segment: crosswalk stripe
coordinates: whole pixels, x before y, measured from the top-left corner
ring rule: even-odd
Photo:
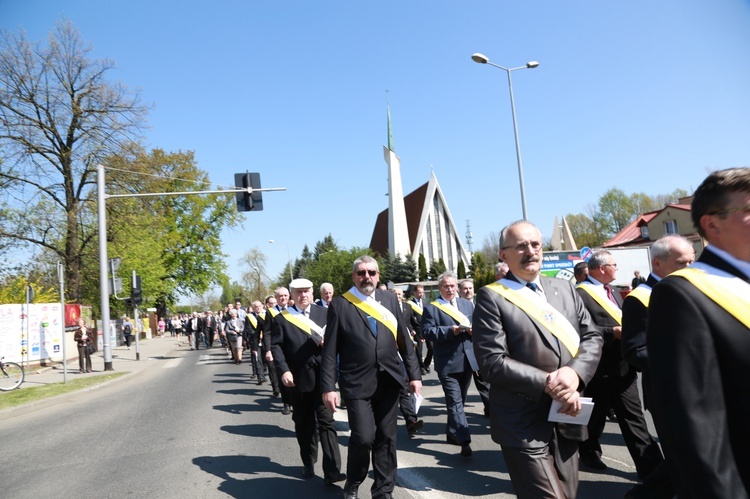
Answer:
[[[173,368],[178,366],[182,360],[181,358],[173,358],[175,359],[171,359],[164,364],[163,368]]]

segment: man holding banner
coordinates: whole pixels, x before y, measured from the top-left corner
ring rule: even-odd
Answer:
[[[339,385],[342,397],[346,404],[351,432],[347,460],[347,481],[344,488],[345,499],[358,498],[358,488],[367,476],[371,453],[374,475],[372,498],[391,498],[395,486],[397,465],[396,456],[397,411],[400,388],[408,383],[411,393],[421,393],[421,376],[411,339],[395,294],[377,289],[379,278],[378,262],[365,254],[354,261],[352,276],[354,286],[345,293],[334,298],[328,308],[326,336],[323,348],[321,372],[321,389],[326,407],[335,413],[339,397],[335,391],[337,353],[340,358]]]
[[[479,290],[473,317],[473,346],[483,379],[490,384],[490,414],[492,438],[501,445],[506,464],[516,493],[519,498],[576,497],[578,484],[578,443],[586,437],[586,426],[549,422],[550,405],[554,399],[562,404],[561,413],[577,417],[581,407],[579,393],[593,376],[601,354],[602,338],[570,282],[540,276],[542,261],[542,236],[538,228],[527,221],[517,221],[501,231],[500,255],[511,271],[505,277]]]

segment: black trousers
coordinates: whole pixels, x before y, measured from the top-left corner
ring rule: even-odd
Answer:
[[[351,434],[349,441],[347,461],[347,481],[350,485],[359,486],[366,478],[369,468],[371,453],[374,476],[374,482],[371,490],[373,499],[392,493],[395,486],[397,465],[397,406],[400,389],[399,383],[386,372],[379,372],[378,377],[378,385],[372,397],[365,399],[355,399],[345,398],[349,419]]]
[[[324,406],[319,388],[312,391],[303,393],[296,390],[290,390],[290,397],[292,401],[293,413],[292,417],[295,424],[295,431],[300,450],[300,456],[304,465],[313,465],[317,460],[319,442],[323,455],[322,466],[325,478],[334,478],[340,473],[341,461],[336,431],[335,432],[333,413]]]
[[[621,376],[595,376],[584,390],[584,396],[592,398],[595,405],[588,426],[589,438],[580,444],[580,451],[582,456],[596,454],[601,455],[602,450],[599,441],[606,423],[606,414],[611,406],[614,410],[626,445],[634,463],[639,476],[644,477],[650,474],[659,463],[663,461],[662,453],[656,441],[649,433],[643,412],[637,386],[637,373],[632,369],[628,374]]]
[[[426,354],[423,363],[423,367],[425,368],[429,368],[432,361],[434,352],[433,351],[433,345],[432,341],[428,340],[426,340],[424,344],[425,344],[427,353]]]

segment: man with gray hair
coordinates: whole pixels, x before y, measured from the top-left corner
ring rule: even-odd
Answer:
[[[340,358],[339,371],[339,385],[342,397],[346,403],[351,434],[349,441],[344,498],[357,499],[359,487],[367,476],[371,455],[374,478],[371,491],[373,498],[391,498],[395,487],[397,468],[397,411],[400,388],[408,385],[411,393],[421,393],[421,376],[409,333],[395,295],[377,288],[379,277],[378,262],[365,254],[354,261],[352,275],[353,286],[345,293],[334,298],[328,310],[326,331],[321,363],[321,390],[325,406],[334,413],[338,402],[338,395],[335,390],[337,375],[337,354]]]
[[[642,388],[644,407],[651,411],[653,404],[653,395],[650,371],[648,367],[648,357],[646,332],[650,297],[652,289],[656,284],[668,275],[691,264],[695,259],[695,252],[689,241],[682,236],[676,235],[667,235],[654,242],[651,247],[652,271],[644,283],[637,286],[623,301],[622,314],[622,332],[621,347],[623,356],[633,368],[642,373]],[[627,498],[650,497],[672,498],[677,492],[671,482],[665,461],[655,468],[642,484],[637,485],[628,492]]]
[[[605,427],[607,410],[611,407],[616,415],[626,445],[635,465],[638,476],[642,479],[649,475],[664,459],[656,441],[650,434],[643,413],[637,383],[637,372],[623,359],[621,351],[622,321],[622,296],[613,290],[611,283],[615,281],[618,267],[610,251],[603,250],[593,253],[588,262],[589,274],[576,288],[589,314],[602,333],[604,341],[602,356],[595,375],[584,391],[584,395],[593,399],[594,407],[588,426],[589,436],[580,446],[581,461],[592,469],[603,470],[608,468],[601,458],[602,450],[599,440]]]
[[[470,431],[464,408],[468,391],[472,378],[472,373],[479,370],[473,348],[471,323],[474,307],[472,302],[458,296],[457,276],[451,272],[445,272],[438,277],[438,286],[441,297],[425,306],[422,318],[422,332],[426,339],[433,341],[435,368],[444,391],[447,411],[446,439],[449,444],[461,446],[460,454],[466,458],[472,455]]]
[[[315,301],[315,304],[326,308],[329,306],[334,294],[334,288],[332,284],[328,282],[324,282],[319,289],[320,298]]]

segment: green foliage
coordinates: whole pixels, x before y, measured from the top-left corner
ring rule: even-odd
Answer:
[[[394,258],[388,253],[379,261],[380,272],[380,281],[386,283],[390,281],[395,283],[410,282],[416,281],[418,276],[415,262],[410,256],[404,259],[399,254]]]
[[[0,304],[18,304],[26,302],[26,290],[27,286],[31,285],[34,292],[34,303],[60,303],[60,298],[59,291],[51,286],[42,282],[38,276],[31,276],[28,278],[22,275],[6,275],[0,279]]]
[[[418,259],[418,275],[419,281],[426,281],[428,273],[427,270],[426,260],[423,254],[420,253]]]
[[[467,277],[466,272],[465,264],[464,264],[463,260],[460,260],[457,269],[457,275],[458,279],[463,279]]]
[[[446,264],[444,262],[442,258],[434,262],[430,269],[428,273],[428,277],[432,280],[436,280],[438,276],[447,270]]]

